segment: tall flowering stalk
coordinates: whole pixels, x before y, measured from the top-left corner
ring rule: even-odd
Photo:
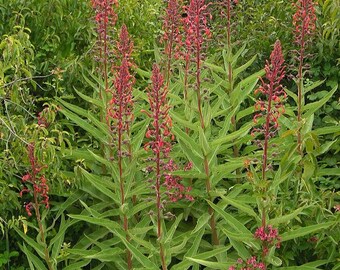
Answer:
[[[262,84],[259,88],[255,90],[255,94],[261,93],[264,98],[263,100],[260,96],[255,105],[255,110],[259,112],[254,117],[255,124],[257,124],[260,118],[264,118],[264,122],[260,128],[253,128],[252,134],[258,133],[263,135],[263,140],[257,140],[258,145],[263,149],[262,162],[262,180],[266,181],[266,174],[268,167],[268,160],[269,140],[276,135],[279,126],[278,119],[281,114],[284,113],[283,99],[286,98],[286,94],[281,84],[281,80],[284,78],[285,74],[284,58],[283,57],[280,41],[276,41],[274,48],[270,56],[270,62],[266,61],[265,69],[266,75],[265,77],[266,81],[262,78],[260,79]],[[265,207],[262,210],[262,227],[266,229],[266,220]]]
[[[211,33],[208,24],[208,20],[211,19],[211,15],[208,11],[209,4],[205,4],[205,0],[190,0],[189,5],[184,7],[184,9],[187,15],[184,21],[184,25],[186,37],[185,38],[186,51],[185,55],[186,67],[186,73],[188,73],[189,65],[191,61],[195,63],[195,89],[197,96],[197,103],[199,115],[201,126],[204,130],[204,120],[202,112],[201,83],[201,79],[202,61],[204,57],[204,47],[205,49],[207,39],[211,37]],[[187,93],[185,92],[185,98],[187,97]],[[186,87],[184,91],[187,91]]]
[[[22,177],[22,181],[25,186],[20,192],[20,197],[27,193],[33,195],[33,201],[26,204],[25,207],[28,216],[32,216],[32,211],[33,209],[39,226],[40,239],[44,246],[44,250],[45,260],[48,266],[49,270],[53,269],[50,259],[49,253],[46,242],[45,230],[42,222],[40,209],[43,205],[45,209],[49,209],[49,198],[48,194],[49,188],[47,181],[45,177],[42,173],[42,170],[48,166],[39,164],[39,163],[35,155],[35,143],[30,143],[27,147],[28,152],[28,156],[30,164],[30,171]]]
[[[298,129],[298,151],[302,156],[302,137],[301,133],[302,117],[303,95],[303,80],[304,72],[307,68],[304,62],[307,57],[306,50],[307,46],[312,42],[312,36],[315,31],[316,16],[315,11],[315,7],[316,3],[312,0],[298,0],[293,6],[295,7],[296,11],[293,17],[294,34],[295,42],[299,48],[295,51],[297,55],[298,63],[297,83],[298,89],[298,113],[297,117],[299,126]]]
[[[153,152],[154,156],[153,160],[156,166],[152,168],[155,173],[155,183],[154,187],[156,196],[157,218],[157,236],[160,243],[160,255],[162,267],[163,270],[167,269],[167,267],[165,259],[164,248],[161,242],[162,238],[161,217],[162,219],[161,212],[164,207],[161,196],[161,188],[162,168],[164,164],[164,159],[168,158],[171,148],[171,135],[170,130],[172,123],[168,112],[170,108],[167,102],[167,90],[164,86],[164,80],[161,74],[158,66],[154,64],[152,72],[152,87],[148,89],[148,95],[151,112],[150,116],[153,120],[152,124],[147,131],[146,136],[147,138],[151,139],[145,146],[145,148],[150,148]]]
[[[265,79],[260,77],[261,86],[255,90],[255,94],[261,93],[261,97],[257,101],[255,105],[255,111],[260,111],[254,115],[254,122],[256,125],[261,118],[264,120],[263,124],[258,128],[254,128],[251,135],[255,136],[256,133],[262,135],[262,138],[256,141],[259,146],[263,149],[262,162],[262,181],[266,181],[267,179],[266,173],[269,166],[269,159],[268,155],[269,149],[269,140],[274,137],[278,131],[279,125],[278,119],[284,112],[283,100],[286,98],[286,94],[280,81],[285,77],[285,71],[284,60],[280,41],[279,40],[274,43],[274,48],[270,56],[270,63],[267,59],[265,66]],[[278,230],[267,224],[266,219],[266,206],[262,205],[261,213],[262,212],[261,226],[256,231],[254,235],[255,239],[260,239],[262,246],[262,262],[253,261],[257,267],[249,269],[266,269],[264,262],[270,248],[275,245],[278,249],[280,246],[280,238],[278,234]],[[262,191],[265,197],[267,193],[267,187],[265,186]]]
[[[110,43],[110,35],[112,31],[117,19],[117,15],[114,9],[115,6],[118,7],[118,0],[92,0],[92,6],[95,11],[95,19],[97,26],[98,39],[99,57],[99,61],[101,64],[100,68],[105,84],[105,92],[109,87],[109,78],[108,74],[109,64],[109,60],[111,52]],[[102,89],[99,89],[99,95],[102,100],[103,96]]]
[[[234,6],[238,4],[238,0],[222,0],[221,4],[222,8],[221,13],[222,17],[226,18],[226,23],[227,25],[226,29],[227,43],[227,51],[228,55],[232,56],[232,45],[231,40],[232,32],[232,18]],[[228,88],[229,93],[233,93],[234,88],[233,67],[231,57],[228,57]],[[235,132],[237,130],[237,126],[236,117],[234,114],[231,118],[231,122],[234,130]],[[239,155],[239,150],[238,146],[234,143],[233,148],[234,157],[238,157]],[[238,169],[237,171],[237,175],[240,175],[240,171]]]
[[[171,64],[174,58],[179,58],[182,44],[182,35],[181,31],[182,25],[182,20],[180,12],[180,8],[181,0],[169,0],[167,6],[163,24],[163,29],[164,33],[162,39],[164,41],[165,45],[164,53],[166,57],[166,87],[168,87],[170,82],[171,72]]]
[[[151,150],[153,155],[149,160],[152,164],[146,169],[150,172],[153,172],[155,179],[150,179],[149,182],[154,183],[152,187],[155,191],[156,198],[157,218],[157,236],[160,243],[160,255],[162,267],[163,270],[167,269],[165,258],[164,248],[162,242],[163,234],[161,225],[163,208],[164,209],[166,200],[163,196],[162,187],[165,187],[166,191],[165,193],[172,202],[185,198],[189,200],[194,200],[188,193],[191,189],[185,187],[180,183],[181,179],[171,174],[171,171],[178,169],[177,165],[169,157],[172,146],[171,141],[175,138],[171,132],[172,122],[169,113],[170,106],[168,105],[167,96],[168,91],[164,84],[164,79],[158,66],[154,63],[151,77],[152,85],[148,90],[148,98],[151,112],[146,114],[152,119],[152,121],[146,133],[146,137],[149,141],[143,146],[147,150]],[[190,165],[185,169],[190,169]]]
[[[112,143],[117,149],[116,155],[119,173],[119,180],[121,205],[125,205],[125,191],[123,173],[123,157],[131,157],[130,136],[130,127],[133,117],[133,109],[132,88],[135,81],[134,77],[130,72],[130,68],[132,64],[130,59],[133,48],[133,43],[129,37],[127,29],[125,25],[123,25],[120,32],[120,38],[117,43],[116,54],[120,65],[113,66],[114,77],[113,82],[113,89],[108,89],[107,91],[111,97],[107,105],[106,119],[112,139]],[[132,256],[130,251],[127,251],[127,259],[128,269],[132,269]],[[125,214],[123,216],[123,226],[126,233],[128,232],[128,220]],[[114,158],[111,151],[111,158]],[[127,234],[127,240],[130,240]]]
[[[183,7],[187,15],[187,16],[184,20],[184,25],[186,37],[185,41],[186,49],[185,59],[186,61],[186,72],[187,74],[189,62],[193,62],[195,66],[194,68],[195,80],[195,89],[197,97],[197,104],[201,128],[205,131],[206,128],[202,111],[201,82],[202,61],[204,58],[204,53],[207,41],[212,36],[208,25],[208,21],[212,17],[208,10],[210,3],[205,4],[205,0],[191,0],[188,6]],[[216,223],[213,209],[209,206],[209,214],[211,215],[210,224],[212,232],[212,242],[214,245],[218,245],[219,241],[216,228]],[[206,190],[209,198],[211,201],[211,188],[210,171],[208,158],[205,154],[204,159],[204,166],[206,177]],[[185,92],[185,99],[187,94]]]

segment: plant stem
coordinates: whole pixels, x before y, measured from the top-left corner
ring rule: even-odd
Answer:
[[[161,183],[161,170],[160,165],[161,167],[161,161],[159,145],[162,140],[161,136],[161,132],[159,122],[159,118],[161,113],[160,110],[161,105],[160,102],[159,91],[156,91],[155,104],[156,111],[154,116],[155,124],[154,123],[155,129],[155,135],[156,141],[158,145],[158,149],[156,153],[156,181],[155,185],[156,195],[157,219],[157,237],[160,244],[160,257],[162,266],[162,270],[167,270],[167,266],[166,264],[164,252],[164,248],[162,242],[162,215],[161,211],[162,207],[161,202],[161,189],[160,191]]]
[[[45,262],[47,263],[48,267],[49,270],[53,270],[53,268],[50,259],[49,253],[46,242],[45,234],[42,222],[39,208],[38,195],[36,191],[34,191],[34,207],[37,220],[39,228],[39,231],[41,235],[41,240],[44,246],[44,250]],[[35,173],[33,172],[34,182],[35,180]]]
[[[300,55],[300,59],[298,75],[298,113],[297,117],[298,123],[298,132],[297,137],[298,149],[298,153],[302,156],[303,156],[302,145],[302,136],[301,132],[302,126],[302,100],[303,92],[302,94],[303,82],[303,76],[302,72],[303,60],[303,50],[301,47]]]
[[[212,233],[212,243],[215,245],[219,245],[219,241],[217,232],[216,228],[216,224],[215,217],[213,209],[209,206],[209,207],[208,211],[211,216],[210,220],[210,224]],[[204,158],[204,165],[206,176],[206,189],[210,202],[212,199],[210,192],[211,193],[210,173],[209,168],[208,159],[206,155]]]
[[[125,197],[123,172],[122,147],[122,131],[123,133],[122,127],[122,123],[119,123],[118,126],[118,165],[119,169],[120,187],[121,203],[122,207],[124,207],[125,201]],[[130,242],[130,238],[128,234],[128,220],[126,215],[124,212],[123,217],[123,227],[126,234],[126,239],[129,243]],[[132,256],[131,252],[127,249],[126,251],[127,257],[127,261],[128,269],[131,270],[132,268]],[[121,122],[123,118],[123,103],[122,99],[120,99],[119,104],[119,118]]]

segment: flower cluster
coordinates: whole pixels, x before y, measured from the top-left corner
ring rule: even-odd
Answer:
[[[118,1],[116,0],[92,0],[92,6],[96,13],[95,20],[97,24],[97,29],[100,41],[108,40],[109,32],[108,34],[108,29],[114,25],[115,25],[117,18],[117,14],[115,13],[114,6],[118,6]]]
[[[165,54],[168,58],[169,61],[171,61],[172,57],[179,58],[181,48],[183,44],[182,39],[181,26],[182,28],[182,20],[180,12],[180,6],[181,0],[169,0],[167,6],[163,24],[163,29],[164,33],[162,39],[163,42],[165,42]]]
[[[223,9],[221,10],[221,14],[223,18],[226,18],[227,26],[227,44],[230,49],[231,43],[231,24],[232,26],[231,20],[233,8],[238,4],[238,0],[222,0],[220,4],[220,5]]]
[[[20,197],[22,197],[24,193],[29,193],[33,194],[34,201],[29,203],[25,205],[26,213],[27,211],[28,216],[32,216],[31,211],[33,207],[36,211],[40,204],[44,204],[45,208],[49,208],[49,198],[48,194],[49,188],[45,175],[41,174],[41,170],[47,167],[46,165],[40,165],[37,160],[34,153],[35,149],[35,145],[31,142],[28,146],[28,155],[31,167],[30,171],[22,177],[22,182],[26,185],[20,192]],[[32,187],[32,190],[26,187],[29,183]]]
[[[283,65],[284,61],[280,41],[276,41],[274,48],[270,56],[270,64],[267,60],[266,63],[265,68],[267,83],[261,78],[260,79],[262,84],[259,88],[255,90],[255,94],[260,93],[265,97],[265,101],[260,98],[255,105],[255,111],[261,111],[254,116],[254,122],[257,123],[259,118],[264,117],[267,119],[261,128],[256,128],[252,131],[254,136],[254,133],[262,133],[265,135],[265,139],[268,139],[274,136],[279,126],[278,119],[280,115],[284,113],[284,107],[282,101],[286,98],[286,94],[280,82],[284,78],[285,74],[285,66]]]
[[[237,265],[236,266],[234,265],[229,267],[229,270],[266,270],[266,264],[260,261],[259,262],[256,256],[252,256],[252,257],[246,260],[242,260],[240,257],[237,261]]]
[[[167,96],[168,90],[164,86],[164,79],[160,72],[159,68],[155,63],[153,66],[151,81],[152,79],[152,87],[148,88],[148,95],[151,112],[152,113],[147,115],[153,120],[146,133],[146,138],[150,139],[150,141],[144,145],[145,149],[151,148],[155,154],[162,154],[164,158],[168,158],[169,153],[171,149],[171,141],[173,138],[173,134],[171,133],[172,121],[170,117],[169,112],[170,107],[167,102]]]
[[[208,25],[208,21],[213,16],[209,13],[207,9],[210,4],[205,4],[205,0],[191,0],[188,6],[183,7],[187,15],[184,19],[184,23],[186,35],[186,39],[185,42],[188,49],[189,53],[194,52],[200,51],[202,46],[207,38],[211,38],[211,33]]]
[[[125,24],[123,24],[121,28],[119,36],[119,40],[117,41],[115,50],[115,55],[118,61],[120,60],[122,63],[123,59],[125,59],[130,63],[128,64],[132,66],[131,57],[134,45],[129,35],[128,30]]]
[[[168,163],[164,166],[165,173],[164,174],[164,187],[165,185],[167,191],[166,193],[168,197],[171,202],[175,202],[179,200],[184,198],[190,201],[194,201],[194,198],[189,194],[192,188],[190,187],[186,187],[182,184],[181,183],[182,178],[181,177],[172,175],[171,172],[179,169],[178,165],[171,159],[170,159]],[[192,165],[192,163],[190,163],[186,166],[185,170],[190,170]]]
[[[257,229],[254,235],[255,238],[261,240],[266,250],[264,250],[264,253],[267,254],[268,252],[268,247],[275,245],[276,248],[280,248],[281,242],[281,238],[278,233],[278,230],[270,225],[269,225],[265,227],[263,227],[263,226]]]
[[[113,67],[114,74],[113,89],[106,89],[112,95],[107,105],[106,119],[110,132],[114,139],[118,144],[118,156],[129,155],[130,153],[122,151],[122,143],[128,142],[123,137],[129,134],[130,124],[133,118],[133,109],[132,88],[135,81],[134,77],[130,72],[130,68],[132,64],[130,60],[133,47],[133,44],[128,34],[126,26],[123,25],[120,32],[120,39],[116,46],[120,63],[121,64]]]
[[[316,20],[315,7],[316,3],[312,0],[299,0],[292,5],[297,9],[293,17],[294,33],[295,41],[300,47],[300,54],[304,54],[304,50],[306,46],[310,41],[310,36],[314,33]]]
[[[160,72],[159,67],[154,63],[151,80],[152,81],[152,86],[148,90],[148,95],[151,112],[146,114],[152,119],[152,121],[146,133],[146,137],[149,141],[143,146],[147,150],[151,149],[154,155],[155,156],[149,159],[153,164],[147,168],[147,172],[154,172],[156,177],[156,182],[154,186],[157,198],[160,202],[161,193],[160,186],[165,186],[167,191],[166,193],[170,201],[174,202],[180,199],[185,198],[192,201],[194,199],[187,193],[192,189],[184,187],[180,182],[182,178],[172,175],[171,172],[178,169],[178,167],[173,160],[169,159],[169,155],[172,146],[171,142],[175,138],[171,132],[172,122],[169,113],[170,107],[167,102],[167,90],[164,86],[164,79]],[[163,202],[157,206],[163,209]],[[185,168],[190,170],[190,165]]]
[[[47,128],[48,127],[50,123],[48,121],[46,117],[46,113],[48,112],[48,108],[47,107],[45,108],[41,111],[38,113],[37,120],[38,125],[41,127]]]

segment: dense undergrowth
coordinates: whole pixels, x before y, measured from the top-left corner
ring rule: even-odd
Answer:
[[[340,193],[339,94],[338,87],[340,50],[339,45],[340,1],[299,1],[205,0],[147,0],[139,1],[98,0],[86,1],[54,0],[0,1],[0,104],[0,269],[178,269],[302,269],[340,269]]]

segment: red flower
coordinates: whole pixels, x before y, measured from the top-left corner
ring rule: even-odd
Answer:
[[[294,33],[295,41],[299,46],[303,50],[299,52],[303,54],[306,44],[310,42],[311,35],[315,32],[315,26],[316,20],[315,7],[316,3],[312,0],[298,0],[293,6],[297,9],[293,17]]]
[[[156,192],[157,202],[157,208],[164,208],[160,201],[161,195],[161,186],[165,186],[167,191],[168,198],[173,202],[185,198],[189,200],[194,200],[188,193],[190,189],[181,184],[181,178],[177,176],[172,175],[172,171],[178,170],[178,166],[168,157],[172,147],[173,134],[171,132],[172,122],[169,113],[170,107],[167,102],[167,90],[164,84],[164,80],[161,74],[158,66],[154,64],[151,78],[152,82],[152,86],[148,90],[149,101],[151,112],[148,116],[153,118],[146,134],[148,141],[143,147],[147,150],[151,149],[154,155],[150,160],[154,163],[147,168],[148,172],[154,172],[156,178],[154,187]],[[191,167],[191,163],[186,168],[188,169]]]
[[[116,0],[92,0],[92,6],[94,9],[96,14],[95,19],[95,20],[97,24],[97,30],[99,35],[99,39],[102,40],[107,40],[108,38],[108,29],[113,26],[116,22],[117,18],[117,15],[114,10],[114,6],[118,6],[118,1]]]
[[[116,46],[116,53],[119,64],[112,68],[115,75],[113,82],[113,90],[107,89],[107,92],[111,94],[110,98],[107,105],[106,117],[106,121],[113,139],[113,143],[117,144],[118,152],[118,156],[127,155],[132,154],[127,151],[123,151],[123,145],[129,138],[130,125],[133,118],[133,101],[132,92],[135,81],[134,76],[130,73],[130,69],[133,64],[130,59],[133,48],[133,43],[130,38],[127,29],[125,25],[123,25],[120,32],[120,38]]]
[[[27,187],[23,187],[23,188],[20,192],[20,197],[22,197],[24,193],[33,194],[34,202],[35,203],[31,202],[25,205],[26,212],[30,216],[32,215],[31,210],[33,208],[38,208],[41,204],[45,206],[45,208],[49,208],[49,198],[48,194],[49,188],[47,181],[44,175],[40,174],[41,170],[47,167],[46,165],[40,165],[38,162],[34,152],[35,150],[35,145],[32,143],[28,145],[28,155],[31,166],[29,173],[28,173],[22,177],[22,181],[27,185],[31,185],[33,189],[28,189]]]
[[[284,58],[283,57],[280,40],[275,42],[274,49],[270,56],[270,63],[266,61],[265,69],[266,73],[266,83],[264,79],[260,78],[262,84],[259,88],[255,90],[255,93],[261,93],[264,99],[259,98],[255,105],[255,110],[260,110],[260,112],[254,115],[254,123],[257,124],[259,118],[263,117],[265,120],[263,124],[260,128],[254,128],[251,134],[260,133],[264,135],[264,142],[257,141],[258,145],[262,147],[264,151],[263,156],[263,165],[262,176],[264,180],[267,167],[268,140],[276,134],[279,126],[278,119],[284,111],[282,100],[286,98],[286,94],[281,84],[281,80],[284,78],[285,74]]]
[[[116,56],[121,62],[123,59],[130,60],[131,54],[133,50],[134,45],[129,35],[128,30],[125,24],[123,24],[121,28],[119,36],[119,40],[117,42],[116,48],[115,53],[116,51]],[[129,60],[129,64],[133,64],[130,62]]]

